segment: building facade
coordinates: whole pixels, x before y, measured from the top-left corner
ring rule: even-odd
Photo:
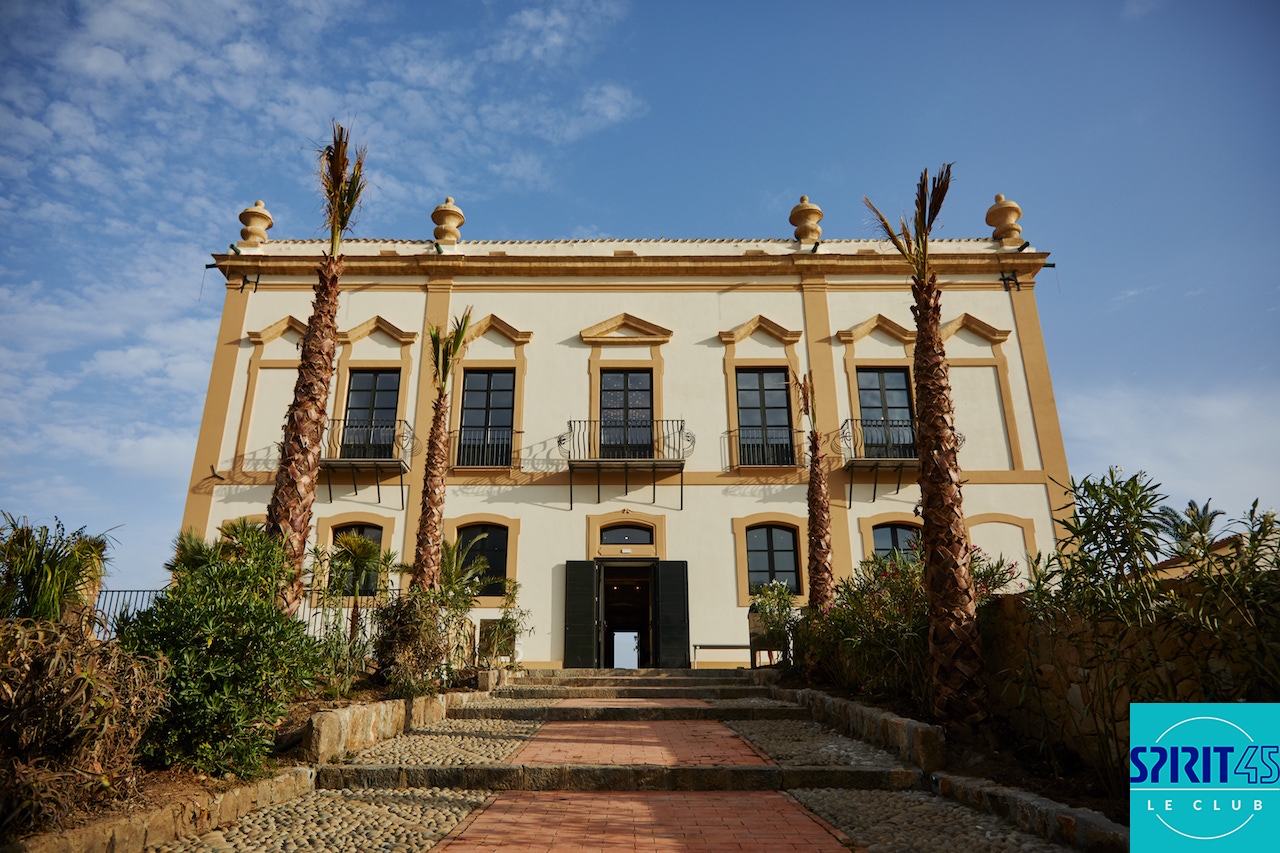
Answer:
[[[479,539],[495,579],[480,600],[479,619],[497,616],[498,576],[516,579],[535,629],[521,641],[525,665],[610,666],[635,654],[640,665],[745,665],[750,587],[777,578],[806,596],[807,445],[793,377],[811,374],[831,486],[833,563],[838,578],[875,551],[905,545],[919,526],[911,375],[914,338],[908,269],[886,241],[821,239],[821,211],[805,198],[792,212],[794,239],[461,241],[462,212],[449,200],[434,211],[435,241],[346,240],[337,354],[313,536],[324,546],[342,531],[363,532],[412,561],[434,394],[427,329],[471,307],[473,322],[450,401],[451,466],[445,508],[447,538]],[[1027,553],[1051,550],[1068,473],[1035,299],[1035,279],[1048,258],[1021,239],[1017,206],[999,196],[987,216],[992,238],[933,241],[933,261],[943,288],[944,328],[961,448],[966,516],[973,544],[1025,566]],[[227,280],[225,302],[183,524],[209,538],[229,519],[264,517],[323,241],[267,240],[271,219],[260,202],[242,214],[242,241],[215,261]]]

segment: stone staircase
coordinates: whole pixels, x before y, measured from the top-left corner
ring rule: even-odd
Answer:
[[[826,788],[897,790],[924,788],[922,771],[874,747],[819,729],[807,708],[770,698],[768,687],[756,685],[748,670],[573,670],[530,670],[491,692],[489,698],[450,708],[448,719],[317,769],[317,787],[331,789],[394,788],[441,788],[541,791],[748,791]],[[827,746],[815,748],[805,740],[819,736]]]

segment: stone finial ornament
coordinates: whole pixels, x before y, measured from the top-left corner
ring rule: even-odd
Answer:
[[[988,209],[985,220],[986,224],[994,228],[993,238],[999,240],[1009,240],[1016,239],[1021,235],[1023,228],[1016,223],[1022,214],[1022,210],[1017,203],[1006,199],[1003,194],[996,194],[994,204]]]
[[[453,197],[447,197],[444,203],[436,207],[431,215],[431,219],[437,226],[433,232],[435,240],[441,244],[456,244],[460,237],[459,227],[465,223],[465,217],[462,211],[455,205]]]
[[[795,227],[795,238],[799,243],[816,242],[821,239],[822,229],[818,223],[823,217],[823,212],[820,207],[809,202],[809,196],[800,196],[800,203],[791,210],[789,222]]]
[[[241,240],[237,243],[237,247],[255,247],[268,240],[267,232],[273,225],[273,218],[265,208],[263,200],[256,200],[253,206],[242,211],[239,215],[239,220],[244,226],[240,232]]]

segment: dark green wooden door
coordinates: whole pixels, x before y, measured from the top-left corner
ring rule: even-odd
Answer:
[[[688,598],[687,561],[659,561],[657,575],[657,666],[665,668],[688,668],[690,664],[690,644]]]
[[[565,621],[564,668],[592,668],[598,666],[599,571],[594,561],[572,561],[566,561],[565,588]]]

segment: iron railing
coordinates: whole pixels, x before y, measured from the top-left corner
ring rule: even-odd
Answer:
[[[454,460],[454,467],[512,467],[519,464],[519,438],[522,433],[508,428],[495,428],[465,427],[450,433],[450,458]]]
[[[644,460],[671,461],[687,459],[695,446],[695,437],[686,427],[683,419],[636,421],[624,423],[594,420],[576,420],[568,422],[568,431],[558,437],[558,451],[570,461],[597,460]]]
[[[905,459],[917,459],[916,426],[913,419],[896,420],[882,419],[847,419],[841,428],[841,442],[845,460]]]
[[[354,600],[352,596],[337,595],[333,592],[315,588],[307,588],[295,617],[306,625],[308,635],[321,640],[329,631],[338,631],[346,635],[350,628]],[[374,614],[376,608],[396,598],[401,593],[397,587],[379,589],[376,594],[359,596],[360,609],[357,619],[362,638],[370,639],[375,631]]]
[[[99,591],[95,604],[95,609],[101,621],[97,629],[99,639],[105,640],[114,638],[117,620],[123,615],[135,613],[148,608],[163,590],[126,590],[104,589]]]
[[[322,447],[322,461],[335,461],[382,460],[409,463],[412,456],[415,440],[408,422],[404,420],[371,421],[366,419],[337,419],[329,421]]]
[[[779,427],[742,427],[728,432],[731,467],[756,466],[771,466],[798,467],[805,465],[804,436],[802,431]]]

